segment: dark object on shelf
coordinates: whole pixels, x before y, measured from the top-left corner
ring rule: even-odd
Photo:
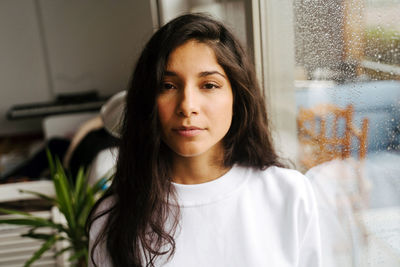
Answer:
[[[7,113],[7,118],[10,120],[38,117],[42,117],[50,115],[72,113],[82,112],[89,111],[99,111],[103,104],[107,101],[108,97],[100,97],[96,90],[86,91],[88,92],[69,94],[62,94],[57,96],[55,101],[47,102],[26,104],[16,105],[12,106]]]
[[[48,164],[46,152],[46,147],[49,149],[52,155],[59,158],[61,162],[62,162],[70,144],[70,140],[61,138],[52,138],[47,142],[45,147],[37,152],[27,160],[9,171],[0,175],[0,184],[3,183],[15,182],[23,180],[36,180],[44,178],[42,174],[48,169]],[[103,127],[99,129],[90,131],[79,143],[73,152],[68,166],[66,166],[68,171],[71,173],[72,177],[76,177],[81,166],[87,169],[100,151],[104,149],[113,147],[118,145],[119,139],[118,139],[107,132]]]
[[[89,91],[71,94],[61,94],[57,95],[56,100],[56,102],[61,103],[78,103],[94,101],[99,100],[99,96],[97,91],[96,90],[93,90]]]
[[[41,175],[44,170],[48,168],[48,163],[46,159],[46,152],[44,148],[37,152],[29,159],[16,166],[16,167],[0,175],[0,183],[15,182],[20,181],[24,179],[31,180],[37,180],[42,178]],[[50,150],[53,155],[58,157],[62,161],[69,145],[70,145],[70,141],[66,139],[58,138],[53,138],[47,142],[46,147]]]

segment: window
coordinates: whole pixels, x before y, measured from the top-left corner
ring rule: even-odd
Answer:
[[[320,207],[324,251],[323,266],[398,266],[400,262],[400,69],[400,0],[302,0],[288,1],[253,1],[254,40],[258,70],[262,78],[276,135],[282,155],[294,161],[297,168],[308,176],[314,185]]]

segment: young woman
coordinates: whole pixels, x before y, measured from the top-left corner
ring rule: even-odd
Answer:
[[[94,266],[238,266],[242,267],[277,266],[294,266],[309,267],[320,266],[320,246],[318,220],[313,192],[306,178],[298,172],[281,167],[271,142],[264,100],[257,82],[253,67],[244,51],[232,34],[222,24],[207,16],[199,14],[191,14],[176,18],[157,31],[146,45],[136,66],[128,94],[115,177],[110,188],[94,209],[89,225],[90,233],[90,263]]]

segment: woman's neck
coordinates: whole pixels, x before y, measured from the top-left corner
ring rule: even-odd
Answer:
[[[198,184],[208,182],[216,179],[220,177],[226,173],[230,168],[224,166],[222,159],[215,160],[217,159],[210,160],[210,158],[204,157],[184,157],[178,155],[174,156],[172,172],[173,182],[181,184]]]

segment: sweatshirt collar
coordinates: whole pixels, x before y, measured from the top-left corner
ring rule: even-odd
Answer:
[[[247,168],[234,165],[230,170],[220,177],[216,179],[209,182],[198,184],[190,184],[190,185],[174,183],[172,181],[172,184],[175,189],[179,206],[184,207],[196,206],[201,205],[205,205],[213,203],[223,199],[227,197],[236,191],[248,178],[247,172]]]

